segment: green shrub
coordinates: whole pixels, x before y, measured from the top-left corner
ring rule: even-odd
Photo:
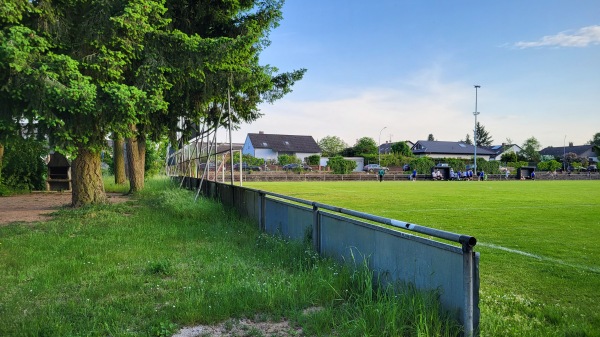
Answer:
[[[310,165],[318,165],[320,164],[320,160],[321,156],[317,155],[312,155],[308,157],[307,158],[307,164]]]
[[[340,156],[336,156],[329,159],[328,164],[327,166],[330,167],[334,174],[347,174],[353,171],[356,167],[356,162],[351,160],[347,160]]]
[[[18,137],[6,143],[4,156],[2,164],[2,179],[1,183],[10,189],[15,190],[41,190],[45,189],[45,182],[47,171],[47,167],[42,158],[47,155],[48,151],[45,142],[38,141],[34,139],[26,139]]]
[[[295,163],[300,163],[300,159],[292,155],[284,155],[286,154],[278,156],[278,161],[279,165],[285,165]]]

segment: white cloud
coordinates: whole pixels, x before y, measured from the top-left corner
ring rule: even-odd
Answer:
[[[523,42],[523,41],[515,43],[515,47],[523,49],[526,48],[550,46],[561,47],[585,47],[592,45],[600,44],[600,25],[589,26],[584,27],[571,34],[568,32],[561,32],[555,35],[544,36],[540,40],[531,42]]]
[[[293,94],[273,105],[263,106],[264,117],[249,125],[243,125],[234,136],[232,140],[242,142],[246,134],[262,131],[269,133],[311,135],[317,140],[327,136],[338,136],[352,146],[360,137],[370,137],[378,141],[381,129],[387,127],[381,134],[381,142],[390,141],[427,139],[428,134],[432,133],[438,140],[459,140],[474,127],[472,113],[474,97],[472,86],[459,83],[443,83],[439,77],[439,70],[435,68],[415,75],[410,81],[394,84],[395,89],[385,88],[362,88],[352,92],[346,91],[342,96],[338,90],[329,100],[295,100]]]

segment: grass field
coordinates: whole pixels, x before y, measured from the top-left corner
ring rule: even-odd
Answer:
[[[482,336],[600,336],[600,181],[523,181],[453,182],[300,182],[270,183],[248,182],[245,186],[352,209],[463,234],[473,235],[479,240],[475,248],[480,254]]]

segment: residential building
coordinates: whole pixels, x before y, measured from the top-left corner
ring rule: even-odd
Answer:
[[[295,156],[301,160],[306,162],[306,158],[312,155],[321,155],[321,150],[312,136],[296,135],[265,134],[263,131],[258,133],[248,133],[242,150],[243,154],[249,154],[257,158],[261,158],[267,160],[276,160],[281,155],[288,155]]]
[[[494,155],[490,156],[490,160],[501,160],[503,154],[513,152],[517,155],[522,149],[521,147],[515,144],[506,144],[504,143],[500,145],[495,145],[483,147],[481,147],[494,152]]]
[[[548,147],[545,148],[540,151],[540,155],[549,155],[559,159],[562,161],[564,155],[569,153],[573,153],[582,158],[587,158],[591,165],[593,163],[598,163],[598,155],[594,152],[592,144],[574,146],[572,142],[568,146]]]
[[[465,144],[464,142],[438,141],[431,141],[419,140],[411,149],[415,156],[427,156],[431,158],[446,158],[469,159],[473,158],[475,149],[474,145]],[[477,154],[478,158],[482,158],[489,161],[492,156],[496,156],[494,152],[481,147],[477,147]]]

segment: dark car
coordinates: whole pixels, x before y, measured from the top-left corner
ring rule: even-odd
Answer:
[[[598,171],[597,166],[598,165],[590,165],[587,167],[587,171],[592,172],[596,172]]]
[[[386,171],[386,173],[389,169],[389,168],[375,164],[368,164],[363,167],[363,171],[368,172],[377,172],[382,169]]]
[[[312,171],[312,169],[309,165],[303,164],[291,163],[293,164],[288,164],[283,166],[282,168],[286,171],[291,170],[303,170]]]
[[[263,169],[259,166],[253,165],[249,165],[246,163],[242,163],[242,169],[245,171],[260,171]],[[238,163],[236,164],[234,164],[234,170],[240,170],[240,164]]]

